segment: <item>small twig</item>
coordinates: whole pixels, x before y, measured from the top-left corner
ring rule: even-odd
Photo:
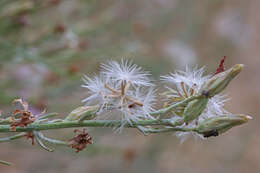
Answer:
[[[39,145],[40,146],[45,150],[51,152],[55,151],[54,150],[46,146],[43,142],[39,136],[39,132],[35,132],[33,133],[35,136],[36,140]]]
[[[7,166],[11,166],[13,164],[11,163],[6,161],[0,160],[0,164],[7,165]]]
[[[203,96],[200,95],[194,95],[196,96],[192,96],[187,98],[182,101],[176,103],[166,108],[161,109],[151,113],[151,115],[159,115],[167,113],[174,109],[178,107],[183,106],[191,101],[199,98]]]
[[[8,137],[2,138],[0,138],[0,143],[3,142],[7,142],[17,139],[21,138],[27,135],[25,134],[27,133],[22,132],[24,133],[20,133],[16,135]]]
[[[144,129],[144,131],[146,134],[149,133],[158,133],[169,132],[180,131],[185,132],[192,131],[196,131],[196,128],[189,128],[173,127],[167,127],[165,128],[148,128]]]
[[[46,119],[54,117],[58,115],[58,113],[49,113],[44,115],[43,115],[38,118],[39,120],[44,119]]]
[[[10,124],[12,122],[12,118],[10,117],[4,119],[0,119],[0,125],[6,124]]]
[[[48,143],[54,144],[57,145],[63,145],[67,146],[69,144],[67,142],[55,139],[52,139],[43,135],[41,132],[38,132],[38,136],[44,141]]]

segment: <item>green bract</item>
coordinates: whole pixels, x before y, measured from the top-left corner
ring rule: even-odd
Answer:
[[[251,120],[251,117],[247,115],[239,114],[241,115],[232,115],[228,116],[228,115],[217,117],[210,118],[201,123],[197,128],[197,132],[204,135],[204,137],[216,136],[220,134],[225,132],[233,127],[246,123],[247,123],[250,118]]]
[[[207,81],[204,85],[202,89],[202,94],[208,97],[212,97],[221,92],[227,87],[231,80],[235,78],[242,70],[244,66],[243,64],[239,64],[235,65],[231,68],[230,69],[223,72],[219,73],[215,75]]]
[[[185,122],[187,123],[199,117],[206,107],[208,102],[208,98],[207,98],[203,96],[190,102],[188,104],[184,111],[183,115],[184,121]]]
[[[97,111],[98,113],[99,107],[100,106],[82,106],[80,107],[79,107],[75,109],[67,116],[65,120],[67,121],[80,120],[89,120],[95,118]]]

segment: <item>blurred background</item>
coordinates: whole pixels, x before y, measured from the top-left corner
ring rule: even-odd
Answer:
[[[10,167],[0,165],[0,172],[7,173],[72,173],[133,172],[166,173],[175,172],[212,173],[227,172],[231,173],[260,172],[260,150],[259,125],[260,121],[258,117],[260,102],[260,51],[260,19],[259,15],[260,1],[256,0],[195,1],[189,0],[133,0],[129,1],[101,0],[11,0],[0,0],[0,109],[5,113],[9,113],[14,109],[11,104],[12,99],[22,97],[29,101],[33,109],[39,112],[45,108],[50,112],[58,112],[62,118],[76,107],[82,105],[81,100],[87,96],[87,92],[80,87],[82,75],[98,73],[100,63],[111,59],[118,60],[123,57],[132,59],[136,63],[152,73],[156,81],[159,76],[177,69],[182,69],[187,65],[205,65],[208,73],[214,72],[223,56],[227,56],[226,68],[236,63],[242,63],[246,65],[244,71],[231,83],[226,92],[232,99],[226,104],[226,108],[233,113],[244,113],[252,115],[254,119],[247,124],[233,129],[218,137],[195,142],[192,138],[181,144],[174,134],[156,134],[145,137],[136,130],[125,130],[120,134],[114,133],[110,128],[102,128],[88,129],[94,138],[94,145],[89,146],[86,150],[77,154],[70,148],[62,147],[56,147],[55,153],[48,153],[36,145],[32,146],[30,142],[25,139],[20,139],[11,143],[1,143],[0,152],[0,159],[12,162],[14,165]],[[73,136],[72,129],[45,132],[51,137],[67,140]]]

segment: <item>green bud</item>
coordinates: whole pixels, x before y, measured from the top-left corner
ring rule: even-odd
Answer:
[[[249,119],[253,119],[249,116],[240,114],[242,115],[234,115],[226,116],[228,115],[223,116],[210,118],[201,123],[197,128],[197,132],[204,135],[204,137],[217,136],[225,132],[233,127],[246,123]]]
[[[205,83],[202,89],[202,94],[208,97],[212,97],[221,92],[227,87],[231,80],[235,78],[242,70],[244,66],[243,64],[239,64],[235,65],[231,68],[230,69],[223,72],[219,73],[215,75],[211,78],[210,78],[208,82]]]
[[[98,112],[99,108],[99,106],[81,106],[83,107],[79,107],[74,110],[67,116],[65,120],[68,121],[80,120],[80,121],[84,120],[88,120],[92,119],[96,117],[96,113]]]
[[[188,123],[189,122],[199,117],[206,107],[208,102],[208,98],[207,98],[203,96],[199,98],[189,102],[185,109],[184,110],[183,114],[184,122]]]

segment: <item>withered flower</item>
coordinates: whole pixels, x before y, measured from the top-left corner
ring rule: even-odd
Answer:
[[[27,102],[22,100],[23,99],[17,99],[12,102],[16,103],[16,102],[21,104],[23,108],[23,110],[18,109],[13,112],[13,114],[14,116],[19,114],[22,116],[18,119],[13,119],[13,121],[10,126],[11,126],[11,131],[16,131],[16,127],[25,127],[34,122],[36,118],[35,117],[28,109],[28,104]]]
[[[75,132],[73,133],[77,133],[77,135],[69,141],[69,146],[74,149],[75,149],[77,153],[85,149],[88,143],[89,144],[93,144],[92,138],[89,134],[89,133],[86,132],[86,129],[80,130],[77,129],[73,131]]]

